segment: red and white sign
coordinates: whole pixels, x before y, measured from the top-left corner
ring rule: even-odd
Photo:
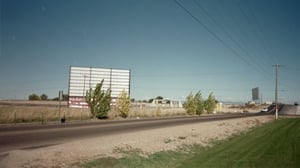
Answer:
[[[111,89],[111,96],[113,99],[118,97],[123,90],[130,95],[130,74],[131,74],[130,70],[121,69],[103,68],[82,67],[78,67],[70,66],[69,83],[69,98],[68,105],[69,107],[84,108],[88,108],[88,104],[87,104],[85,99],[86,93],[90,88],[95,89],[97,84],[104,80],[102,88],[104,90]]]

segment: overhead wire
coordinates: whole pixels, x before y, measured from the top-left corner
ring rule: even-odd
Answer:
[[[228,22],[230,21],[237,22],[237,21],[233,19],[236,17],[233,17],[237,15],[231,12],[235,12],[233,10],[227,9],[226,11],[226,15],[223,13],[224,14],[219,14],[219,17],[222,17],[223,21],[224,19],[225,23],[227,23],[227,27],[229,27],[231,28],[229,29],[238,28],[236,29],[240,31],[234,31],[234,32],[239,34],[235,36],[238,37],[239,40],[242,45],[247,46],[249,46],[249,37],[246,37],[247,36],[247,32],[245,32],[245,29],[240,26],[243,24],[235,24],[235,25],[230,27],[230,24]],[[223,12],[224,12],[224,9],[228,8],[227,7],[222,0],[218,0],[218,4],[220,4]],[[246,36],[244,37],[248,38],[246,43],[245,38],[241,38],[242,36]],[[225,21],[227,19],[226,16],[229,16],[228,18],[230,19],[229,21]],[[228,4],[227,2],[226,4]],[[231,13],[231,17],[230,15]]]
[[[266,78],[270,78],[270,76],[269,75],[265,75],[265,73],[267,73],[260,65],[256,65],[261,68],[259,69],[258,69],[253,62],[249,61],[244,57],[239,54],[238,51],[237,51],[227,43],[217,34],[212,30],[203,22],[190,11],[183,5],[177,0],[174,0],[175,3],[181,8],[190,16],[198,23],[204,27],[207,32],[208,32],[216,39],[220,42],[228,49],[237,57],[242,60],[248,65],[259,71],[263,71],[263,75],[265,76],[264,80]],[[235,40],[231,36],[228,32],[227,32],[228,37],[235,43],[238,43],[235,45],[241,46],[238,48],[242,48],[242,46]],[[214,23],[217,24],[219,23]],[[215,22],[214,20],[213,22]],[[247,51],[246,52],[247,54]]]
[[[267,55],[271,55],[267,53],[266,46],[266,41],[262,36],[262,29],[256,18],[254,16],[252,12],[252,18],[250,17],[246,11],[242,8],[241,3],[237,2],[238,1],[233,1],[236,5],[239,10],[241,11],[242,15],[248,23],[252,23],[252,21],[252,19],[256,26],[256,28],[254,27],[256,31],[253,32],[257,34],[257,35],[255,39],[258,37],[260,38],[259,42],[257,44],[263,43],[260,45],[256,45],[259,46],[260,46],[265,53]],[[259,52],[258,54],[260,55],[260,60],[262,61],[257,62],[260,64],[265,61],[263,58],[265,58],[263,54],[262,56]],[[270,59],[266,61],[266,63],[270,63],[272,61],[269,61],[274,59],[271,56]],[[256,50],[251,50],[258,52],[257,48]],[[268,73],[267,71],[264,72]],[[252,25],[254,24],[250,24]],[[261,33],[258,33],[259,32]]]
[[[199,9],[203,11],[207,17],[211,19],[214,23],[215,24],[220,28],[221,28],[228,38],[242,51],[250,58],[250,60],[254,61],[254,65],[256,65],[259,69],[256,70],[260,70],[265,73],[266,71],[257,61],[238,41],[233,38],[231,34],[227,31],[225,27],[221,24],[211,15],[209,13],[197,0],[193,0],[195,4],[199,7]]]
[[[269,69],[271,68],[267,68],[265,67],[270,67],[270,64],[264,65],[264,61],[260,61],[263,59],[260,59],[258,62],[255,58],[251,57],[252,61],[253,59],[255,63],[256,64],[263,70],[264,74],[263,74],[266,78],[270,78],[271,75],[272,77],[271,71]],[[241,4],[236,1],[235,2],[235,3],[237,7],[241,13],[243,17],[244,17],[246,22],[250,23],[252,19],[253,21],[254,19],[255,18],[251,19],[251,18],[247,13],[241,6]],[[240,37],[240,40],[242,36],[243,36],[248,39],[246,40],[249,41],[251,40],[248,35],[247,37],[248,32],[245,32],[245,29],[240,27],[240,24],[236,24],[236,26],[242,33],[237,37]],[[256,52],[258,52],[258,50],[256,49],[252,49],[251,52],[253,54],[247,54],[248,56],[254,54],[256,50]],[[219,3],[223,5],[223,9],[225,7],[223,1],[221,0],[219,0]],[[251,43],[248,42],[248,43],[244,45],[249,47]],[[255,55],[259,54],[260,58],[265,58],[260,54],[258,53]],[[258,44],[263,40],[261,40],[257,43],[254,44]],[[256,31],[254,32],[257,33],[257,36],[260,36]],[[267,61],[265,62],[270,62],[270,59]],[[243,49],[246,51],[248,51],[245,48]],[[261,46],[263,45],[259,45],[257,46]],[[255,25],[258,26],[258,24]],[[235,17],[230,17],[233,18]],[[251,37],[253,37],[252,35]]]
[[[266,66],[269,67],[271,62],[276,63],[278,63],[279,62],[277,57],[272,57],[270,51],[270,46],[272,49],[272,45],[268,39],[264,31],[255,14],[255,13],[249,4],[244,7],[248,7],[248,14],[243,8],[240,3],[237,0],[235,1],[239,9],[247,21],[252,23],[253,22],[255,26],[256,24],[255,34],[256,32],[258,39],[259,37],[259,43],[262,45],[259,45],[264,52],[266,54],[262,54],[260,58],[261,58],[262,61],[259,62],[265,62]],[[272,75],[269,71],[265,71],[270,75],[267,76],[271,76]],[[264,55],[268,56],[269,58],[264,57]]]
[[[263,44],[262,46],[267,55],[269,56],[270,60],[276,61],[274,62],[276,63],[280,62],[279,61],[277,57],[276,56],[272,57],[272,55],[270,51],[272,51],[273,47],[271,46],[273,46],[271,42],[267,37],[265,31],[263,30],[261,25],[257,18],[255,13],[251,7],[251,5],[246,5],[250,7],[249,8],[250,13],[252,16],[254,20],[254,22],[257,26],[258,30],[260,33],[262,37],[261,38],[263,42],[262,44]]]
[[[224,9],[228,9],[226,11],[226,14],[219,14],[219,17],[222,17],[224,21],[227,26],[225,27],[230,27],[230,28],[231,29],[235,28],[238,30],[234,31],[232,31],[230,32],[236,34],[235,37],[240,40],[238,40],[241,46],[244,46],[244,50],[249,53],[249,49],[248,49],[251,43],[248,42],[251,41],[251,37],[253,38],[253,36],[251,36],[249,38],[249,34],[247,34],[251,32],[246,31],[247,29],[241,27],[242,24],[240,23],[233,26],[231,26],[231,28],[229,22],[230,24],[233,20],[233,23],[239,22],[233,19],[237,16],[234,12],[234,10],[229,10],[227,4],[231,5],[228,3],[227,2],[225,6],[224,2],[222,0],[218,0],[218,4],[222,5],[221,6],[222,11],[224,11]],[[271,70],[265,67],[269,67],[269,65],[265,66],[259,61],[253,61],[257,64],[260,64],[256,66],[258,66],[262,69],[263,73],[264,79],[271,79],[270,77],[272,76],[270,72],[273,72],[268,70]],[[255,55],[255,49],[251,49],[251,53],[253,53],[249,55],[258,56],[257,52]],[[246,16],[245,19],[245,20],[249,20],[250,18]],[[226,21],[227,18],[229,19],[231,19]],[[240,12],[244,12],[242,11],[240,10]],[[230,16],[228,17],[226,18],[226,16]],[[245,13],[244,15],[246,15]],[[242,38],[243,37],[245,38]]]
[[[271,75],[272,70],[268,70],[272,68],[267,68],[265,67],[270,67],[270,64],[269,64],[273,58],[271,58],[265,61],[265,60],[261,58],[266,58],[263,56],[265,55],[261,55],[258,51],[257,49],[252,49],[251,52],[252,54],[249,55],[252,55],[253,53],[257,52],[257,54],[261,57],[260,61],[256,61],[256,59],[252,57],[252,58],[258,66],[262,69],[263,69],[264,74],[263,74],[265,78],[271,79],[272,73]],[[235,2],[235,3],[242,15],[245,19],[245,21],[249,23],[253,21],[251,20],[255,20],[256,22],[256,27],[260,26],[259,27],[261,33],[262,31],[263,32],[261,27],[258,22],[256,18],[252,18],[254,17],[253,14],[251,19],[251,16],[247,16],[250,15],[242,8],[241,4],[236,1]],[[240,41],[242,36],[243,36],[249,40],[246,41],[250,41],[251,40],[248,35],[247,37],[248,32],[245,32],[245,29],[240,27],[240,24],[236,24],[236,26],[242,33],[238,36],[240,39]],[[219,0],[219,2],[225,9],[225,6],[222,0]],[[261,36],[262,33],[260,35],[257,31],[253,31],[261,38],[262,34]],[[266,49],[266,47],[264,47],[263,50],[264,50],[266,55],[268,55]],[[243,46],[251,46],[249,45],[254,43],[248,43]],[[261,42],[262,40],[259,40],[256,44],[262,43]],[[264,46],[266,45],[257,45],[260,46]],[[243,49],[246,51],[247,51],[245,48]],[[257,30],[257,29],[258,28],[254,29]],[[233,18],[235,17],[230,17]]]
[[[178,1],[176,0],[173,1],[190,16],[198,23],[203,26],[204,29],[209,33],[217,40],[221,43],[228,49],[238,58],[244,61],[247,65],[251,65],[251,62],[250,62],[239,54],[238,52],[229,45],[221,38],[215,33],[211,30],[210,31],[209,27],[205,24],[199,19],[195,16],[185,7]]]
[[[295,93],[296,94],[298,94],[300,93],[298,88],[299,86],[299,81],[294,81],[298,78],[291,77],[290,79],[288,75],[284,75],[284,78],[285,80],[282,80],[278,81],[278,85],[282,88],[283,88],[283,91],[280,92],[287,97],[284,98],[289,100],[286,102],[291,102],[296,101]],[[293,71],[295,72],[300,71],[300,69],[294,68],[293,66],[293,68],[285,66],[281,66],[281,70],[279,74],[279,78],[282,78],[284,71],[289,71],[289,72]],[[287,83],[286,80],[287,80],[292,81],[288,83]],[[291,94],[292,93],[293,93],[295,94]]]
[[[278,63],[279,61],[278,57],[275,55],[272,56],[271,51],[274,51],[273,46],[271,42],[267,37],[265,31],[263,30],[261,25],[257,18],[257,17],[255,13],[251,7],[251,5],[246,5],[250,7],[249,8],[250,13],[258,29],[258,36],[262,42],[261,48],[262,47],[265,53],[269,58],[269,60],[271,60],[274,62]],[[284,87],[285,88],[284,91],[280,91],[282,92],[290,95],[290,92],[295,92],[293,91],[298,90],[298,85],[296,86],[289,85],[295,82],[291,82],[288,84],[284,81],[280,80],[282,81],[278,81],[279,85]],[[281,66],[280,70],[296,71],[300,71],[300,69],[297,70],[297,68],[290,68],[286,66]],[[240,7],[241,11],[242,10],[244,9]],[[295,80],[294,78],[291,80]]]
[[[212,30],[203,22],[197,17],[188,9],[177,0],[174,0],[174,2],[190,16],[198,23],[203,26],[204,29],[209,33],[217,40],[220,42],[227,48],[237,57],[240,59],[241,59],[247,64],[251,66],[253,66],[253,64],[246,59],[246,58],[242,56],[232,47],[227,43],[217,34]],[[226,29],[213,18],[196,0],[194,0],[195,3],[214,23],[215,24],[221,27],[223,31],[231,41],[233,41],[238,47],[241,50],[250,58],[252,58],[251,54],[248,53],[247,50],[244,49],[241,44],[234,39],[230,34],[230,33],[226,31]],[[256,26],[257,26],[261,35],[265,37],[261,27],[253,13],[252,16],[254,18]],[[257,65],[264,73],[268,73],[269,74],[263,67],[262,65],[258,64]],[[238,5],[240,9],[244,14],[247,18],[247,16],[244,11],[239,4]],[[267,54],[267,50],[265,46],[266,40],[264,40],[264,50]],[[270,59],[274,60],[274,58],[269,54],[267,55],[271,58]],[[268,74],[267,77],[270,77]]]

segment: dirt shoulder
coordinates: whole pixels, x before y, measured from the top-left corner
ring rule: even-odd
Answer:
[[[204,146],[208,145],[211,140],[219,139],[225,139],[240,132],[250,130],[248,129],[273,120],[273,116],[256,116],[254,117],[207,122],[169,127],[133,132],[86,139],[79,139],[68,143],[32,149],[16,150],[3,153],[0,154],[0,167],[69,167],[85,161],[99,157],[113,156],[114,157],[120,157],[121,155],[120,151],[129,149],[136,149],[143,152],[145,155],[164,150],[174,150],[182,145],[195,144],[199,144]]]

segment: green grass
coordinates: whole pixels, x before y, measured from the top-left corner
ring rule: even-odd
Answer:
[[[111,158],[100,158],[83,164],[82,167],[142,167],[146,168],[159,167],[196,167],[240,167],[270,167],[274,168],[279,167],[300,167],[300,119],[279,119],[279,120],[263,125],[248,132],[231,138],[225,141],[219,141],[213,142],[214,146],[205,148],[198,146],[192,146],[184,147],[180,150],[176,151],[165,151],[156,153],[146,157],[141,156],[138,154],[131,154],[119,159]]]
[[[80,166],[87,168],[92,168],[97,167],[102,168],[145,168],[164,167],[168,167],[172,168],[177,166],[179,162],[179,161],[183,161],[188,158],[188,157],[187,153],[184,153],[180,151],[161,151],[163,152],[158,152],[147,157],[142,156],[137,154],[135,155],[128,155],[125,157],[118,159],[111,157],[101,158],[85,163]]]
[[[300,167],[300,119],[280,119],[280,120],[270,123],[239,136],[235,137],[228,141],[215,145],[213,148],[205,149],[205,152],[197,154],[181,163],[182,167],[256,167]]]

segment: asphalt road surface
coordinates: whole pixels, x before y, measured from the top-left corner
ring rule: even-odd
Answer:
[[[253,116],[253,114],[233,114],[231,115],[218,115],[214,116],[192,117],[184,117],[149,119],[122,120],[120,121],[102,121],[86,123],[69,124],[51,125],[34,125],[6,127],[0,127],[0,153],[5,152],[12,150],[25,150],[45,147],[60,144],[78,139],[96,137],[141,130],[166,127],[178,125],[219,120]]]

